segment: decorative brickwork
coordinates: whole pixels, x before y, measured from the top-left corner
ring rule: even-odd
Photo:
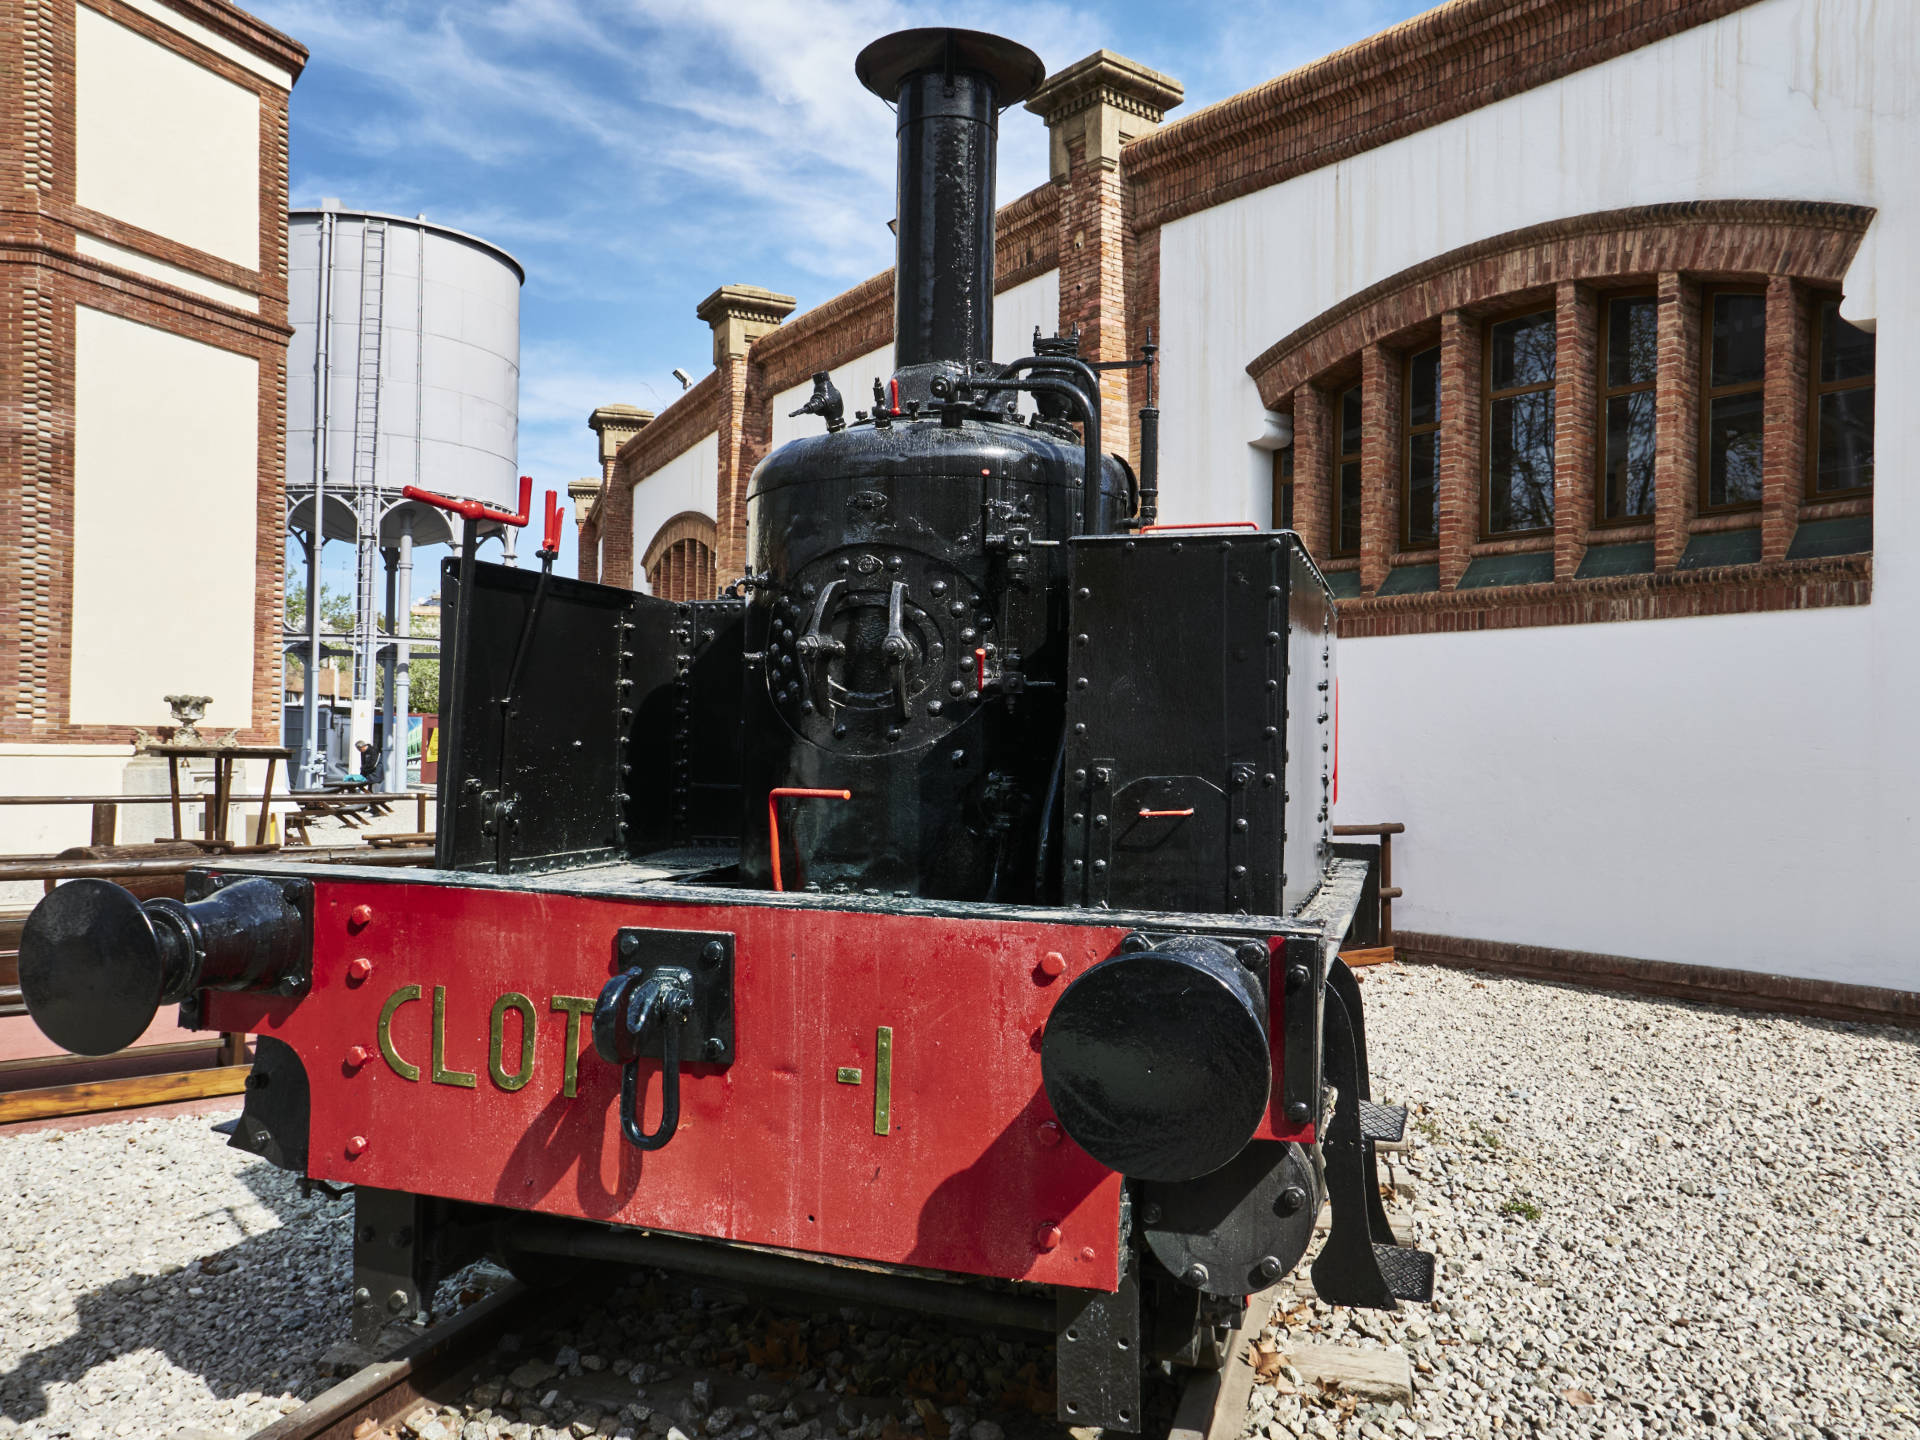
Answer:
[[[674,601],[712,600],[718,589],[715,546],[716,528],[712,520],[696,512],[684,512],[665,523],[647,547],[643,562],[650,594]]]
[[[731,285],[719,288],[697,307],[697,315],[713,327],[718,441],[717,491],[715,509],[718,537],[717,564],[730,579],[745,570],[746,504],[750,475],[771,439],[770,397],[749,354],[753,342],[776,329],[795,306],[794,298],[751,286]]]
[[[1097,363],[1132,359],[1134,343],[1127,318],[1127,274],[1132,255],[1128,189],[1121,172],[1122,147],[1154,129],[1185,92],[1175,80],[1102,49],[1049,78],[1025,104],[1049,125],[1052,175],[1058,188],[1059,333],[1079,333],[1082,357]],[[1106,450],[1135,455],[1132,373],[1118,370],[1101,374],[1101,441]]]
[[[1768,282],[1766,321],[1768,339],[1764,396],[1762,554],[1766,560],[1785,559],[1794,539],[1807,486],[1810,307],[1804,288],[1788,275],[1774,275]]]
[[[1870,586],[1864,569],[1837,587],[1820,571],[1769,568],[1758,581],[1741,565],[1689,547],[1698,536],[1765,529],[1751,561],[1786,562],[1800,520],[1830,517],[1805,495],[1811,303],[1803,281],[1831,290],[1851,259],[1871,214],[1856,207],[1771,201],[1648,207],[1563,220],[1487,240],[1424,263],[1361,292],[1267,350],[1248,367],[1270,405],[1295,410],[1295,517],[1314,554],[1329,554],[1333,458],[1309,414],[1360,373],[1364,406],[1362,554],[1324,562],[1327,572],[1360,571],[1342,609],[1344,634],[1411,632],[1865,602]],[[1752,274],[1769,285],[1763,509],[1699,515],[1702,321],[1698,274],[1716,279]],[[1489,456],[1484,409],[1485,329],[1491,318],[1547,305],[1555,314],[1553,528],[1545,535],[1488,536],[1484,508]],[[1595,528],[1595,478],[1599,463],[1599,310],[1610,292],[1643,289],[1651,279],[1658,291],[1653,517]],[[1441,342],[1437,553],[1400,551],[1405,356],[1430,344],[1436,305]],[[1695,582],[1671,593],[1645,584],[1611,548],[1604,570],[1580,579],[1590,545],[1647,545],[1652,558],[1630,566],[1664,576],[1693,563],[1730,588],[1725,599],[1704,598]],[[1412,571],[1393,582],[1393,568],[1435,564],[1438,573]],[[1473,598],[1458,603],[1446,596],[1464,583]],[[1519,578],[1568,588],[1541,590]],[[1544,568],[1517,558],[1540,555]]]
[[[1561,281],[1555,289],[1556,353],[1567,361],[1555,367],[1554,577],[1560,580],[1572,580],[1584,558],[1595,502],[1598,361],[1598,307],[1592,291],[1571,281]]]
[[[1457,0],[1169,125],[1127,147],[1125,162],[1133,194],[1135,225],[1148,229],[1325,166],[1743,9],[1756,0]]]
[[[1698,284],[1678,274],[1663,270],[1658,277],[1658,377],[1656,397],[1656,427],[1662,443],[1656,447],[1654,539],[1657,571],[1673,571],[1686,546],[1697,510],[1698,484],[1700,337],[1700,300]]]
[[[1676,271],[1706,274],[1787,274],[1838,286],[1874,212],[1850,205],[1767,200],[1690,202],[1620,209],[1558,220],[1485,239],[1430,259],[1357,292],[1271,346],[1247,366],[1268,406],[1277,406],[1295,385],[1320,374],[1368,345],[1450,310],[1516,304],[1536,292],[1543,300],[1562,282],[1612,281]]]
[[[1340,636],[1356,638],[1675,618],[1861,605],[1871,602],[1872,558],[1868,553],[1750,565],[1374,597],[1340,603]]]
[[[0,618],[19,643],[0,647],[0,740],[72,743],[127,743],[133,726],[69,724],[75,306],[89,308],[246,356],[259,365],[253,679],[246,743],[278,743],[281,689],[280,625],[284,562],[284,449],[287,323],[287,92],[255,70],[207,48],[141,10],[110,0],[89,0],[87,7],[254,95],[259,102],[258,269],[249,269],[75,203],[75,9],[51,0],[0,0],[0,465],[21,483],[0,486]],[[305,49],[222,0],[165,0],[170,8],[295,77],[306,63]],[[250,312],[77,253],[78,238],[85,233],[257,296],[257,311]]]

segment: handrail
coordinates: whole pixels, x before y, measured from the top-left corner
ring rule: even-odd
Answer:
[[[1380,942],[1390,945],[1392,934],[1392,901],[1403,896],[1403,891],[1392,883],[1392,836],[1405,834],[1406,826],[1401,822],[1384,822],[1372,824],[1333,825],[1329,828],[1334,837],[1378,837],[1380,855],[1378,885],[1380,916]]]
[[[383,801],[415,800],[423,795],[431,797],[432,790],[413,790],[398,792],[283,791],[272,792],[265,796],[231,795],[227,798],[233,805],[250,804],[262,800],[301,803],[312,800]],[[166,794],[109,794],[105,795],[0,795],[0,806],[90,805],[156,803],[169,805],[174,797]],[[211,792],[181,795],[181,801],[215,799]]]
[[[1243,528],[1257,531],[1261,528],[1256,522],[1248,521],[1171,523],[1157,523],[1141,527],[1139,533],[1144,534],[1171,531],[1185,531],[1219,529],[1236,529]]]
[[[411,485],[403,486],[403,497],[444,509],[472,521],[489,520],[515,527],[526,527],[530,517],[533,483],[531,475],[520,476],[518,513],[493,509],[476,500],[452,497]]]

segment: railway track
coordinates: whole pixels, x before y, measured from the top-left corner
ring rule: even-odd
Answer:
[[[486,1375],[538,1352],[537,1332],[565,1325],[571,1315],[598,1302],[555,1291],[534,1291],[515,1281],[427,1331],[395,1353],[362,1368],[290,1414],[249,1436],[252,1440],[412,1440],[410,1424],[431,1411],[437,1417],[447,1440],[457,1440],[466,1424],[452,1412]],[[1171,1399],[1164,1394],[1146,1433],[1150,1440],[1234,1440],[1243,1430],[1254,1375],[1246,1353],[1271,1312],[1271,1302],[1255,1300],[1228,1350],[1228,1363],[1218,1372],[1188,1372]],[[737,1391],[743,1383],[732,1374],[653,1370],[671,1383],[656,1386],[655,1407],[677,1428],[686,1423],[685,1398],[705,1383],[710,1397],[723,1386]],[[838,1394],[812,1392],[794,1397],[785,1414],[815,1417],[812,1432],[827,1440],[835,1435],[831,1417],[860,1419],[854,1433],[872,1432],[881,1403],[876,1397],[851,1418]],[[990,1429],[1015,1440],[1072,1433],[1046,1415],[995,1416]],[[634,1420],[630,1409],[625,1420],[603,1410],[593,1427],[602,1435],[630,1433],[643,1440],[666,1434],[659,1421]],[[878,1424],[884,1440],[938,1435],[945,1419],[922,1399],[918,1425],[911,1431],[892,1418]],[[569,1433],[564,1424],[528,1427],[533,1435]],[[967,1428],[948,1425],[952,1440],[967,1440]],[[771,1424],[760,1428],[761,1436],[781,1433]],[[898,1397],[887,1403],[896,1412],[906,1407]],[[791,1391],[769,1379],[765,1387]],[[699,1435],[698,1421],[684,1427]],[[502,1341],[512,1349],[501,1358]],[[528,1336],[532,1349],[515,1337]],[[534,1393],[550,1384],[542,1378]]]

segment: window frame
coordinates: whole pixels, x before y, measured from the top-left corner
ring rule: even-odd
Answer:
[[[1493,407],[1496,400],[1543,392],[1557,395],[1560,361],[1558,350],[1558,315],[1555,297],[1549,294],[1543,303],[1538,299],[1486,317],[1481,321],[1480,462],[1478,539],[1483,543],[1529,539],[1554,535],[1559,519],[1556,509],[1548,524],[1529,529],[1491,530]],[[1498,325],[1540,314],[1548,316],[1555,326],[1554,380],[1494,392],[1491,378],[1493,357],[1492,330]],[[1553,460],[1557,471],[1559,459],[1557,443]]]
[[[1293,513],[1296,496],[1295,455],[1294,446],[1291,442],[1273,452],[1270,505],[1272,510],[1272,529],[1294,531]]]
[[[1609,386],[1609,358],[1613,304],[1622,301],[1651,299],[1658,305],[1659,293],[1656,285],[1634,286],[1597,294],[1599,315],[1596,330],[1596,410],[1594,430],[1594,479],[1592,527],[1610,528],[1653,523],[1658,511],[1657,483],[1653,507],[1644,513],[1610,517],[1605,514],[1608,448],[1608,414],[1611,400],[1636,393],[1651,393],[1656,396],[1655,449],[1657,466],[1659,421],[1657,407],[1660,366],[1657,342],[1653,380],[1618,386]]]
[[[1343,508],[1342,471],[1347,464],[1363,467],[1365,414],[1365,398],[1362,381],[1356,379],[1351,384],[1340,386],[1334,393],[1331,409],[1331,456],[1328,559],[1345,559],[1359,557],[1363,547],[1363,536],[1355,534],[1351,548],[1341,548]],[[1343,413],[1348,395],[1358,396],[1361,409],[1361,447],[1351,453],[1341,450],[1344,428]],[[1364,528],[1364,496],[1365,476],[1363,468],[1359,472],[1361,515],[1360,527]]]
[[[1764,435],[1767,337],[1762,333],[1763,368],[1760,380],[1715,388],[1712,384],[1714,303],[1719,296],[1734,294],[1756,296],[1765,301],[1769,289],[1764,279],[1758,284],[1737,281],[1701,285],[1699,291],[1700,328],[1697,379],[1697,438],[1696,513],[1701,516],[1734,515],[1759,511],[1763,507],[1766,481]],[[1712,412],[1714,400],[1747,393],[1760,394],[1762,406],[1762,497],[1714,506],[1710,501],[1712,457]]]
[[[1415,425],[1412,419],[1413,396],[1412,383],[1414,360],[1432,350],[1438,356],[1443,348],[1437,339],[1433,344],[1408,351],[1402,360],[1399,497],[1398,545],[1405,551],[1437,550],[1439,546],[1439,491],[1440,485],[1437,438],[1434,486],[1435,535],[1431,540],[1414,541],[1411,537],[1410,525],[1411,515],[1412,446],[1415,437],[1440,434],[1444,418],[1442,403],[1444,388],[1436,360],[1434,419],[1430,424]]]
[[[1874,389],[1877,385],[1877,333],[1873,370],[1867,377],[1824,383],[1820,376],[1825,311],[1829,304],[1837,308],[1844,300],[1843,291],[1811,290],[1806,299],[1809,336],[1807,368],[1809,384],[1804,487],[1803,501],[1808,504],[1871,497],[1875,491],[1872,483],[1840,490],[1818,491],[1821,399],[1826,395],[1860,389]]]

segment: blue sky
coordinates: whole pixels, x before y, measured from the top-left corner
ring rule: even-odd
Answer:
[[[692,310],[718,284],[740,282],[786,292],[808,308],[892,263],[893,150],[891,115],[852,78],[852,59],[867,41],[895,29],[952,21],[1012,36],[1035,49],[1053,71],[1103,46],[1173,76],[1187,92],[1173,119],[1307,62],[1429,7],[1428,0],[1262,0],[1086,6],[982,0],[963,12],[877,0],[731,0],[504,0],[460,4],[397,0],[249,0],[248,8],[312,51],[292,99],[292,202],[297,208],[336,196],[348,207],[426,216],[500,244],[523,261],[520,465],[544,490],[598,469],[587,411],[614,401],[660,410],[679,393],[675,365],[698,377],[710,368],[710,332]],[[1046,178],[1046,135],[1039,118],[1017,107],[1002,120],[999,186],[1002,203]],[[329,575],[349,560],[338,544],[327,551]],[[572,524],[560,568],[572,573]],[[419,570],[421,594],[433,586],[431,566]]]

